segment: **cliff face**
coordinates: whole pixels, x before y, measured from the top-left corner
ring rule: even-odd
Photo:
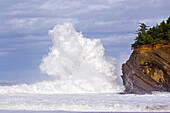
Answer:
[[[125,87],[125,93],[137,93],[139,94],[150,93],[153,91],[166,91],[170,92],[170,43],[166,44],[153,44],[143,45],[138,48],[135,49],[131,55],[128,61],[124,64],[122,66],[123,76],[122,74],[123,83]]]

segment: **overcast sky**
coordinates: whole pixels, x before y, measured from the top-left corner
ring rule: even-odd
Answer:
[[[117,66],[130,55],[131,51],[130,45],[133,41],[135,37],[135,33],[138,28],[140,22],[144,22],[146,25],[151,26],[155,25],[155,24],[167,19],[170,15],[170,0],[0,0],[0,81],[25,82],[33,82],[42,80],[48,77],[39,71],[39,65],[43,56],[47,55],[49,47],[51,46],[51,39],[48,35],[48,30],[53,28],[57,24],[61,24],[67,22],[74,23],[75,28],[78,32],[82,31],[83,35],[88,38],[100,38],[106,50],[106,57],[115,57],[117,60]]]

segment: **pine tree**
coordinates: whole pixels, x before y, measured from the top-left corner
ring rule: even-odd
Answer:
[[[166,22],[164,21],[161,22],[160,25],[156,24],[156,27],[154,26],[148,30],[148,29],[146,28],[150,26],[146,26],[144,23],[140,23],[140,28],[137,32],[137,37],[135,38],[135,42],[132,44],[131,45],[132,49],[136,48],[140,45],[142,45],[151,43],[155,42],[158,43],[162,42],[160,43],[166,43],[168,42],[169,44],[170,40],[170,16]]]
[[[167,38],[166,40],[170,41],[170,16],[166,22],[167,30],[166,34]]]
[[[143,35],[141,36],[146,36],[146,30],[149,30],[146,28],[150,26],[146,26],[144,23],[140,23],[140,28],[142,28],[137,31]]]
[[[166,40],[167,38],[167,34],[166,36],[167,29],[166,25],[164,21],[162,21],[159,27],[160,33],[159,32],[159,36],[162,40]]]

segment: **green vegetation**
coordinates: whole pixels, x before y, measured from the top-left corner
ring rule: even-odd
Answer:
[[[137,36],[138,35],[135,39],[135,42],[131,45],[132,49],[136,48],[141,45],[153,43],[161,43],[168,42],[169,44],[170,40],[170,16],[166,22],[164,21],[161,22],[160,25],[156,25],[156,28],[154,25],[153,27],[148,29],[149,26],[147,26],[143,23],[140,23],[140,28],[137,32]]]

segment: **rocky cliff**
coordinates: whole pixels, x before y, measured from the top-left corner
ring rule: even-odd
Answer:
[[[167,44],[151,44],[143,45],[135,49],[134,50],[129,59],[126,63],[122,65],[122,69],[123,75],[122,74],[123,83],[125,87],[125,93],[137,93],[139,94],[150,93],[153,91],[166,91],[170,92],[170,43],[165,43]]]

